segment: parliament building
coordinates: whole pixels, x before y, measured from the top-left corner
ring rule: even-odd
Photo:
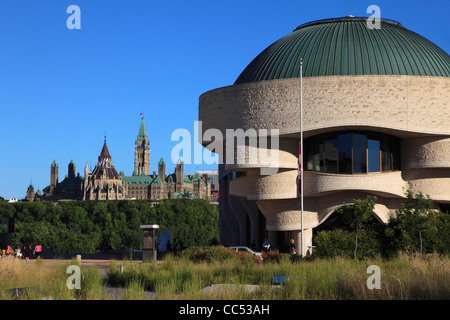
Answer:
[[[138,135],[135,143],[134,170],[131,176],[127,176],[122,172],[118,173],[114,165],[106,143],[106,138],[94,169],[90,173],[86,163],[83,177],[76,173],[76,166],[72,159],[68,166],[68,173],[62,181],[58,182],[59,167],[55,159],[51,165],[50,170],[50,185],[44,188],[42,200],[101,200],[140,199],[159,200],[171,198],[200,198],[209,199],[211,192],[211,180],[206,173],[201,174],[197,172],[193,175],[184,175],[184,164],[179,158],[174,173],[166,175],[166,165],[162,157],[158,163],[158,172],[150,173],[150,144],[145,127],[144,119],[142,116]],[[31,196],[27,194],[27,199],[33,201]]]

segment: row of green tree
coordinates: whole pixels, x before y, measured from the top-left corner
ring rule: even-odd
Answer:
[[[145,200],[89,201],[31,202],[8,203],[0,200],[0,221],[4,232],[9,219],[14,218],[13,244],[39,243],[57,253],[92,253],[124,247],[128,249],[140,249],[142,245],[142,231],[139,225],[148,224],[159,224],[159,232],[170,231],[170,245],[173,250],[179,250],[196,245],[207,245],[218,242],[219,237],[218,224],[218,206],[214,205],[203,199],[168,199],[157,202]]]
[[[340,220],[341,224],[327,230],[318,231],[314,239],[316,250],[315,254],[322,257],[339,256],[351,256],[355,259],[371,256],[382,256],[387,257],[396,255],[400,252],[413,253],[429,253],[450,254],[450,213],[435,209],[433,200],[429,196],[425,196],[420,192],[416,194],[408,190],[404,201],[394,216],[391,216],[386,224],[378,222],[372,215],[377,198],[369,195],[366,199],[356,199],[353,204],[346,204],[335,211],[335,219]]]

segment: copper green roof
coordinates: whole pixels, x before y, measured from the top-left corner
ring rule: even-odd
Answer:
[[[58,166],[56,160],[54,160],[51,165],[52,166]]]
[[[139,130],[138,139],[146,139],[148,138],[146,132],[144,120],[144,117],[141,118],[140,128]]]
[[[148,185],[152,183],[153,179],[151,176],[143,175],[139,175],[141,176],[122,176],[122,179],[123,183],[127,183],[131,185]]]
[[[258,55],[246,68],[236,80],[235,84],[258,81],[299,77],[300,59],[303,58],[303,77],[317,76],[348,75],[408,75],[450,77],[450,58],[448,54],[433,43],[414,32],[407,29],[399,23],[388,19],[381,19],[380,29],[369,29],[367,25],[367,17],[349,17],[319,20],[301,25],[291,33],[275,42]]]
[[[135,185],[140,185],[161,184],[165,184],[159,176],[156,176],[154,179],[153,177],[149,175],[131,176],[125,176],[122,172],[122,180],[124,184]]]
[[[160,184],[162,185],[163,183],[159,176],[156,176],[155,180],[154,178],[152,184]]]
[[[183,182],[184,184],[188,184],[192,185],[192,181],[188,176],[184,176],[183,178]]]

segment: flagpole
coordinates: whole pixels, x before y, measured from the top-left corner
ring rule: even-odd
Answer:
[[[300,194],[301,200],[301,256],[303,259],[304,255],[304,242],[303,221],[303,209],[304,211],[303,204],[303,117],[302,96],[302,58],[300,58],[300,148],[301,152],[300,163],[300,173],[301,177],[300,181],[301,185],[301,196]]]

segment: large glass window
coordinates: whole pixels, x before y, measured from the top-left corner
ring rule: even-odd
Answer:
[[[336,137],[331,139],[326,139],[324,144],[325,152],[325,166],[326,172],[335,173],[337,173],[337,141]]]
[[[350,134],[341,134],[339,135],[338,136],[338,153],[339,173],[346,173],[351,174],[352,172],[352,135]]]
[[[309,170],[332,173],[353,174],[393,171],[400,170],[400,144],[399,139],[389,135],[371,132],[353,131],[348,131],[344,132],[338,132],[319,135],[304,140],[304,154],[305,170]]]
[[[368,172],[379,172],[381,171],[380,167],[381,165],[380,152],[380,140],[368,139],[367,142],[367,150],[368,154],[367,157],[368,168]]]
[[[304,148],[304,152],[307,156],[305,158],[305,162],[306,164],[305,169],[308,170],[314,170],[314,145],[313,140],[309,139],[310,140],[305,140]]]
[[[324,171],[323,168],[324,168],[323,161],[323,149],[324,151],[323,141],[324,140],[319,137],[316,137],[314,140],[314,170],[317,171]]]
[[[366,172],[367,167],[366,164],[366,154],[367,142],[366,135],[357,134],[353,134],[353,173],[362,173]]]
[[[392,160],[391,144],[389,142],[389,137],[384,137],[382,141],[383,141],[381,148],[382,160],[382,170],[385,171],[392,170],[393,166],[392,165],[393,158]]]

